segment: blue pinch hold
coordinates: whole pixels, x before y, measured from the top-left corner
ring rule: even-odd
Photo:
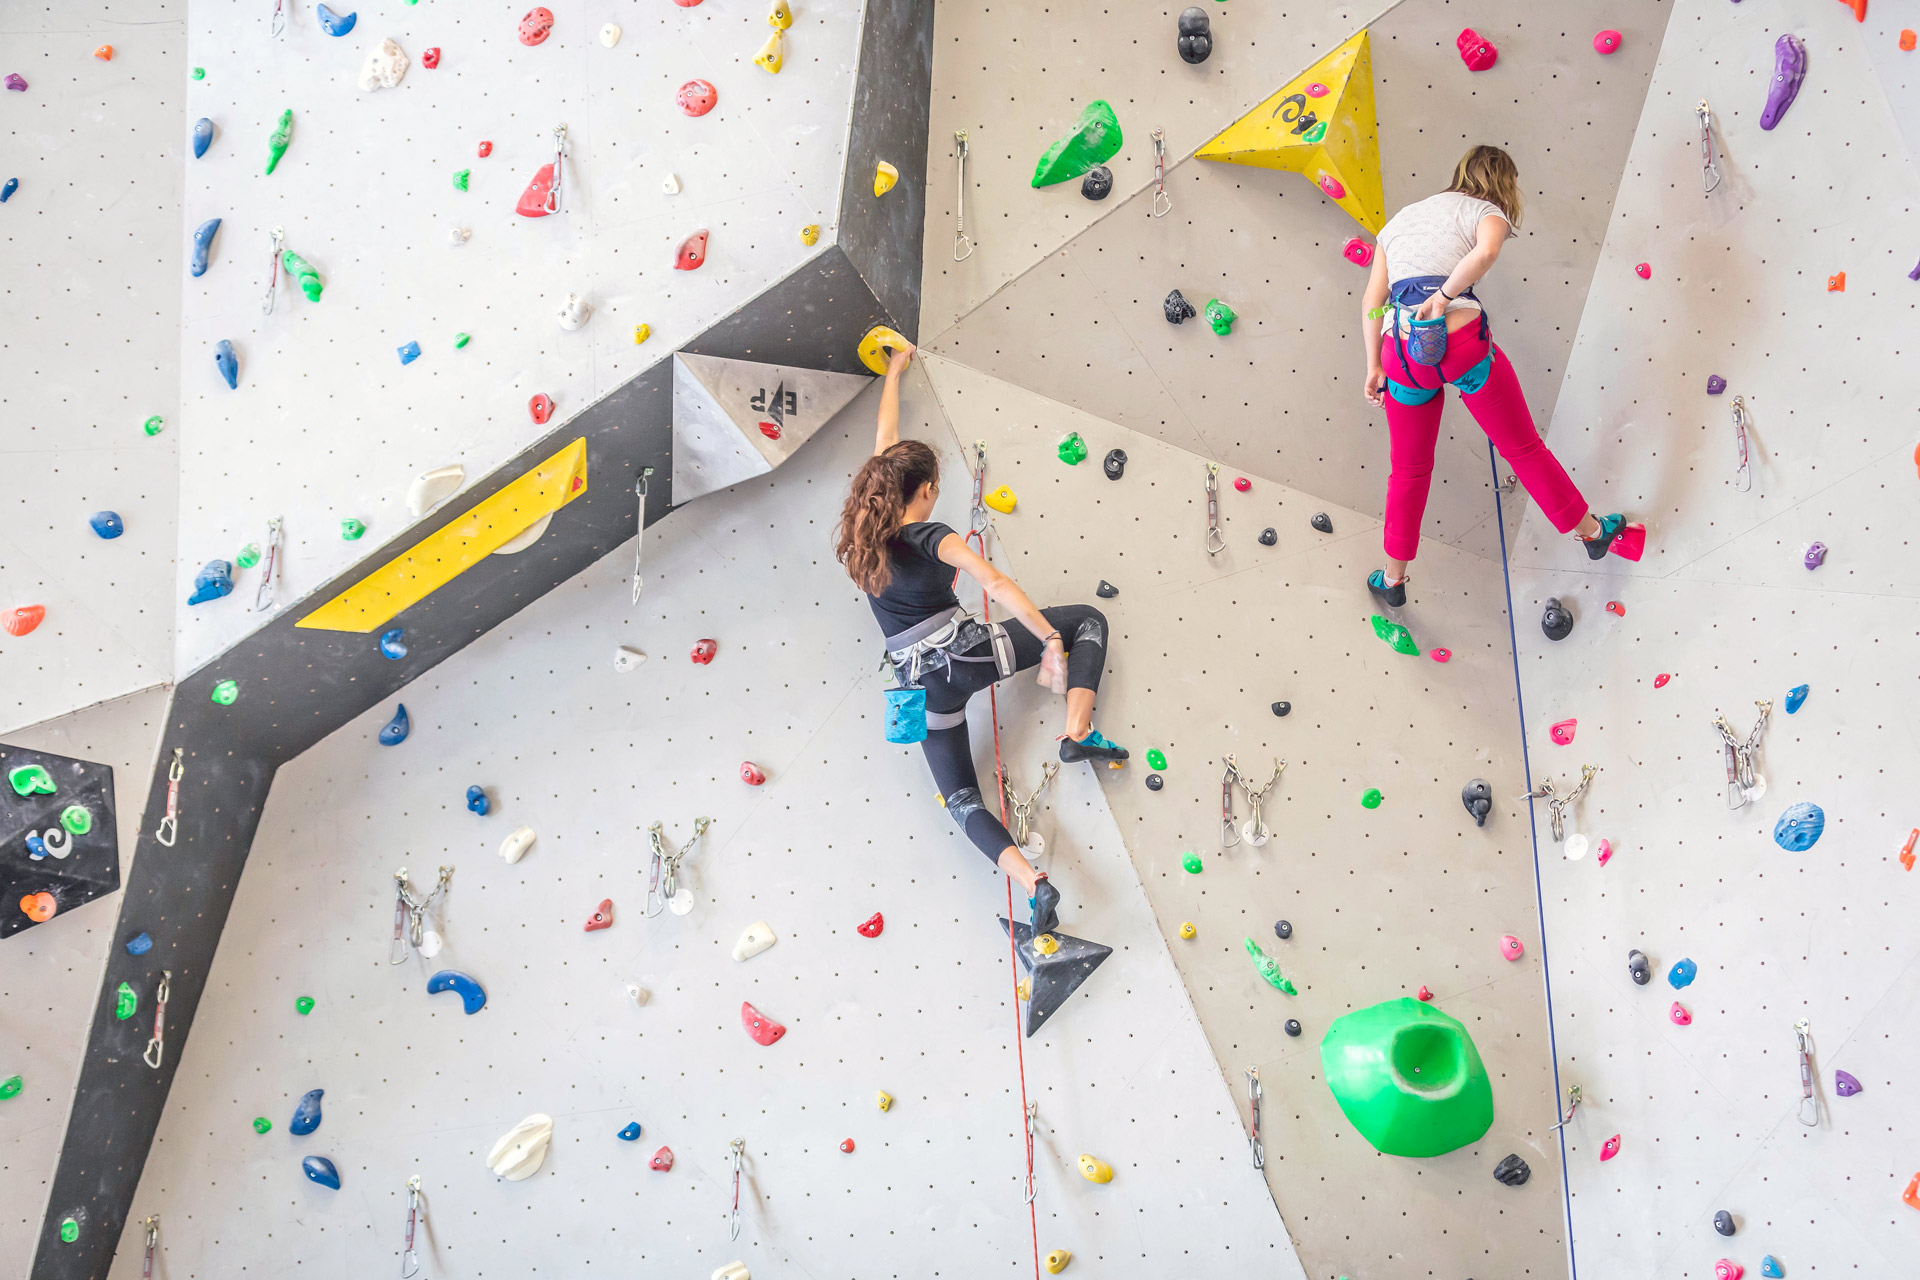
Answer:
[[[44,860],[48,855],[48,850],[43,838],[36,832],[29,832],[25,837],[24,842],[28,850],[30,859],[36,861]]]
[[[1784,1272],[1780,1263],[1771,1254],[1763,1256],[1761,1267],[1761,1276],[1778,1278],[1784,1276]]]
[[[89,518],[89,523],[93,531],[103,540],[110,540],[120,537],[124,532],[124,523],[122,517],[116,512],[109,510],[102,510],[92,514]]]
[[[329,1158],[318,1156],[310,1156],[303,1159],[301,1163],[302,1171],[308,1179],[320,1185],[336,1190],[340,1189],[341,1183],[338,1170]]]
[[[404,641],[404,630],[396,627],[382,633],[378,641],[379,650],[384,657],[390,660],[397,660],[407,656],[408,649]]]
[[[352,31],[357,21],[357,11],[341,15],[337,13],[324,3],[316,4],[316,17],[322,29],[329,35],[335,37],[344,37]]]
[[[490,801],[484,789],[476,784],[468,787],[466,793],[466,806],[469,810],[477,815],[484,816],[490,811]]]
[[[397,705],[396,712],[390,721],[379,730],[378,737],[379,744],[387,746],[397,745],[406,739],[410,731],[410,719],[403,703]]]
[[[321,1100],[325,1090],[316,1088],[305,1093],[296,1106],[288,1127],[291,1134],[303,1136],[311,1133],[319,1127],[322,1119],[322,1111]]]
[[[637,1140],[641,1134],[641,1125],[637,1122],[630,1122],[620,1130],[617,1135],[621,1140],[631,1142]]]
[[[135,956],[144,955],[151,949],[153,942],[149,934],[143,931],[127,941],[125,948],[128,953]]]
[[[3,185],[0,185],[0,204],[5,202],[17,191],[20,181],[16,178],[8,178]]]
[[[214,359],[218,370],[230,389],[237,389],[237,380],[238,366],[236,353],[230,340],[222,339],[216,344]]]
[[[208,562],[196,576],[193,583],[193,591],[186,602],[190,607],[230,595],[233,589],[232,574],[233,568],[230,561],[216,559]]]
[[[213,124],[210,118],[203,117],[195,122],[192,132],[192,147],[195,158],[202,158],[210,146],[213,135]]]
[[[1817,842],[1824,828],[1824,812],[1820,807],[1808,802],[1800,802],[1789,807],[1777,822],[1774,831],[1774,839],[1782,848],[1797,852],[1806,852]]]
[[[474,978],[462,972],[451,970],[442,970],[431,976],[427,984],[428,994],[435,994],[449,990],[455,991],[462,999],[465,1013],[471,1015],[483,1008],[487,999],[486,992]]]
[[[1672,966],[1668,975],[1670,986],[1677,990],[1683,989],[1691,984],[1697,976],[1697,964],[1689,958],[1683,958]]]
[[[1794,687],[1788,691],[1785,700],[1785,708],[1788,714],[1795,714],[1804,703],[1810,691],[1809,685],[1802,684]]]
[[[398,355],[403,366],[410,364],[421,355],[421,349],[417,341],[411,340],[397,348]]]
[[[210,250],[222,222],[221,218],[212,218],[201,224],[193,233],[193,250],[190,263],[190,272],[193,277],[203,276],[207,269]]]

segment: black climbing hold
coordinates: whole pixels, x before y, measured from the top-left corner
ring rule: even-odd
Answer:
[[[1310,524],[1316,530],[1323,533],[1333,533],[1333,527],[1329,516],[1324,512],[1318,512],[1311,517]]]
[[[1544,610],[1541,623],[1543,632],[1550,640],[1557,641],[1565,639],[1574,628],[1574,618],[1558,598],[1550,598]]]
[[[1299,1037],[1302,1033],[1302,1025],[1297,1019],[1287,1019],[1284,1024],[1285,1033],[1290,1037]]]
[[[1461,793],[1462,803],[1475,818],[1477,826],[1483,827],[1491,809],[1492,797],[1490,784],[1486,780],[1477,778],[1464,785]]]
[[[1103,468],[1109,480],[1117,480],[1122,477],[1128,458],[1124,450],[1116,448],[1109,451],[1103,462]]]
[[[1164,782],[1162,775],[1155,773],[1149,773],[1145,780],[1145,784],[1149,790],[1157,792],[1162,789]]]
[[[1118,589],[1105,580],[1101,580],[1096,589],[1096,594],[1101,598],[1111,599],[1118,595]]]
[[[1082,185],[1081,192],[1084,197],[1093,201],[1104,200],[1113,188],[1113,176],[1111,170],[1103,165],[1096,165],[1086,173]]]
[[[1257,540],[1261,545],[1272,546],[1277,543],[1277,531],[1272,527],[1267,527],[1258,535]]]
[[[1498,1163],[1493,1172],[1493,1176],[1504,1185],[1517,1187],[1526,1183],[1530,1177],[1530,1166],[1517,1154],[1509,1154]]]
[[[1291,706],[1290,702],[1284,701],[1279,701],[1272,704],[1272,710],[1273,714],[1279,717],[1283,717],[1289,714],[1291,710]]]
[[[1719,1210],[1714,1217],[1714,1227],[1717,1233],[1727,1237],[1734,1236],[1736,1228],[1732,1216],[1727,1210]]]
[[[1282,940],[1290,939],[1292,932],[1292,927],[1289,921],[1283,919],[1276,921],[1274,927],[1275,935]]]
[[[1176,287],[1167,295],[1163,305],[1165,316],[1169,323],[1178,325],[1198,315],[1197,311],[1193,306]]]
[[[1646,985],[1651,979],[1651,967],[1647,956],[1641,951],[1635,949],[1630,951],[1628,961],[1630,974],[1636,985]]]
[[[1177,46],[1179,54],[1187,63],[1196,65],[1207,61],[1211,51],[1210,20],[1206,11],[1198,7],[1188,7],[1177,18],[1178,29]]]

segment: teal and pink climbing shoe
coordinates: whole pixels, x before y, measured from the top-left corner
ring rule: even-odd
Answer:
[[[1100,760],[1112,762],[1124,761],[1130,757],[1126,749],[1106,739],[1097,730],[1089,732],[1085,738],[1077,742],[1070,738],[1061,738],[1059,755],[1062,761]]]

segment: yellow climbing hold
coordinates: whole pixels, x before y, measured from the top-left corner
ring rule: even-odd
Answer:
[[[879,1110],[883,1112],[889,1111],[894,1100],[892,1096],[883,1090],[877,1092],[876,1101]]]
[[[1113,1170],[1109,1164],[1090,1155],[1084,1153],[1079,1156],[1079,1166],[1083,1177],[1092,1182],[1105,1184],[1113,1179]]]
[[[888,350],[904,350],[912,345],[908,340],[894,330],[884,326],[875,326],[862,339],[858,347],[858,355],[863,364],[877,375],[885,375],[888,367]]]
[[[643,344],[651,335],[650,325],[643,323],[633,327],[633,341],[635,345]]]
[[[782,33],[780,29],[776,28],[752,60],[770,73],[778,74],[782,67],[784,54]]]
[[[786,0],[773,0],[767,19],[769,25],[780,31],[791,27],[793,23],[793,16]]]
[[[818,224],[810,224],[802,228],[800,235],[803,243],[808,246],[816,245],[820,236],[821,230]]]
[[[1033,941],[1034,950],[1041,955],[1053,955],[1060,949],[1059,940],[1049,933],[1043,933],[1036,936]]]
[[[1189,921],[1184,923],[1180,926],[1179,935],[1182,939],[1192,939],[1198,934],[1195,925]]]
[[[877,198],[893,188],[899,178],[899,171],[891,164],[883,160],[877,163],[874,180],[874,193]]]
[[[983,494],[983,500],[987,506],[1003,514],[1012,513],[1017,503],[1017,497],[1008,486],[1003,485]]]
[[[1300,173],[1318,185],[1324,195],[1377,235],[1385,220],[1368,32],[1364,28],[1196,151],[1198,158]]]
[[[1023,1002],[1029,1002],[1031,998],[1031,978],[1023,977],[1016,983],[1016,993],[1017,999]]]
[[[1071,1259],[1071,1253],[1063,1249],[1055,1249],[1045,1255],[1044,1262],[1047,1271],[1051,1274],[1059,1274],[1065,1269]]]

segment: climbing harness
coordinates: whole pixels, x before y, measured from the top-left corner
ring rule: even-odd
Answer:
[[[260,579],[253,608],[255,612],[263,612],[271,608],[275,601],[275,579],[278,557],[282,543],[282,518],[278,516],[269,519],[267,530],[266,544],[262,561]]]
[[[152,1280],[154,1257],[156,1249],[159,1215],[153,1215],[144,1220],[143,1226],[145,1233],[142,1280]]]
[[[401,1280],[410,1280],[419,1273],[421,1266],[415,1246],[416,1226],[423,1217],[420,1176],[416,1175],[407,1180],[408,1199],[405,1244],[401,1260]]]
[[[1553,779],[1549,776],[1533,790],[1519,798],[1525,800],[1544,799],[1548,800],[1550,828],[1554,842],[1562,842],[1565,837],[1565,810],[1574,804],[1586,790],[1601,767],[1592,765],[1582,765],[1580,782],[1564,796],[1559,795]]]
[[[1819,1100],[1815,1090],[1812,1059],[1813,1044],[1808,1019],[1803,1018],[1794,1023],[1802,1089],[1802,1097],[1798,1107],[1796,1117],[1803,1126],[1817,1127],[1819,1120]]]
[[[1039,833],[1030,830],[1031,817],[1034,808],[1060,769],[1057,763],[1049,762],[1043,766],[1041,781],[1034,791],[1024,799],[1011,786],[1006,768],[1002,765],[999,770],[999,779],[1002,791],[1003,804],[1010,810],[1013,820],[1011,831],[1017,844],[1033,857],[1043,856],[1045,849],[1045,840]]]
[[[968,134],[966,130],[957,130],[954,135],[957,154],[956,223],[953,251],[955,262],[962,262],[972,255],[974,245],[964,230],[964,204],[966,185],[966,170],[969,153]],[[978,497],[978,489],[976,485],[976,506]]]
[[[262,311],[264,316],[271,316],[274,311],[285,233],[283,227],[275,226],[271,232],[271,253],[269,283],[263,303]]]
[[[1485,356],[1474,366],[1449,381],[1441,371],[1451,337],[1445,312],[1426,322],[1417,318],[1418,308],[1443,289],[1448,277],[1438,275],[1406,278],[1392,283],[1388,305],[1368,311],[1369,317],[1391,315],[1392,336],[1403,370],[1413,378],[1415,365],[1433,368],[1438,381],[1436,386],[1406,385],[1389,378],[1387,390],[1397,402],[1412,406],[1429,402],[1450,381],[1463,396],[1479,392],[1492,372],[1495,349],[1491,339],[1488,313],[1469,285],[1448,301],[1464,298],[1473,300],[1479,308],[1479,337],[1488,344]]]
[[[1763,797],[1766,789],[1765,778],[1757,771],[1757,754],[1770,717],[1771,700],[1755,700],[1759,715],[1752,730],[1743,743],[1736,738],[1724,715],[1717,715],[1712,723],[1722,738],[1727,774],[1727,802],[1730,810],[1736,810]]]
[[[270,21],[270,37],[278,39],[284,36],[287,18],[286,5],[287,0],[274,0],[274,6]]]
[[[1582,1086],[1576,1083],[1568,1087],[1568,1101],[1566,1111],[1558,1123],[1550,1127],[1550,1131],[1563,1128],[1570,1123],[1575,1113],[1583,1101]]]
[[[1249,1142],[1253,1160],[1253,1166],[1257,1169],[1264,1169],[1264,1149],[1260,1134],[1260,1116],[1262,1088],[1257,1067],[1249,1067],[1245,1073],[1248,1083],[1250,1106]]]
[[[1237,764],[1234,756],[1230,755],[1224,760],[1225,768],[1221,781],[1222,791],[1220,838],[1223,852],[1239,844],[1240,838],[1234,809],[1233,788],[1238,779]]]
[[[143,1059],[150,1068],[157,1070],[161,1068],[164,1051],[164,1023],[166,1006],[170,995],[170,970],[163,970],[163,976],[156,993],[154,1025],[152,1035],[143,1054]]]
[[[1270,838],[1271,834],[1264,821],[1262,805],[1271,788],[1278,782],[1286,766],[1285,762],[1276,758],[1273,774],[1267,783],[1257,789],[1252,786],[1244,775],[1239,776],[1239,783],[1247,798],[1250,809],[1250,817],[1241,829],[1241,833],[1248,844],[1257,848],[1265,844]]]
[[[646,523],[646,509],[649,480],[655,468],[645,467],[636,479],[635,488],[638,509],[637,520],[635,558],[632,585],[631,604],[638,604],[642,589],[641,564],[642,548]]]
[[[165,814],[155,833],[155,841],[165,847],[173,847],[177,837],[177,818],[179,787],[184,772],[183,761],[184,749],[176,746],[168,774],[168,791]]]
[[[1210,557],[1224,549],[1224,539],[1219,529],[1218,518],[1218,481],[1219,465],[1210,462],[1206,464],[1207,527],[1206,548]]]
[[[1164,217],[1171,209],[1171,200],[1165,190],[1165,146],[1164,129],[1157,127],[1151,133],[1154,170],[1154,196],[1151,217],[1157,219]]]
[[[563,159],[565,154],[567,127],[564,122],[554,127],[555,154],[552,181],[547,194],[545,208],[549,214],[561,212],[561,195],[563,171]]]
[[[1750,492],[1752,485],[1749,453],[1748,430],[1749,419],[1742,396],[1736,394],[1730,406],[1735,430],[1738,462],[1734,484],[1740,492]]]
[[[404,867],[395,872],[396,900],[393,937],[390,945],[389,965],[400,965],[406,962],[412,949],[421,949],[425,936],[424,922],[427,913],[448,888],[453,868],[443,865],[438,868],[438,879],[434,888],[423,898],[416,896]],[[438,951],[437,945],[430,951],[422,951],[429,957]]]
[[[678,883],[680,863],[696,849],[714,820],[701,816],[695,822],[693,834],[677,853],[669,854],[665,851],[663,825],[657,821],[649,826],[648,836],[652,852],[648,890],[644,910],[645,918],[654,918],[670,907],[678,916],[690,912],[693,904],[691,894],[683,892]]]
[[[1722,179],[1715,159],[1712,135],[1712,115],[1707,101],[1703,98],[1697,102],[1695,112],[1699,122],[1703,185],[1705,193],[1711,193]]]
[[[728,1222],[729,1240],[738,1240],[741,1222],[740,1199],[740,1191],[744,1151],[744,1139],[736,1138],[730,1142],[729,1162],[733,1177],[733,1200]]]

